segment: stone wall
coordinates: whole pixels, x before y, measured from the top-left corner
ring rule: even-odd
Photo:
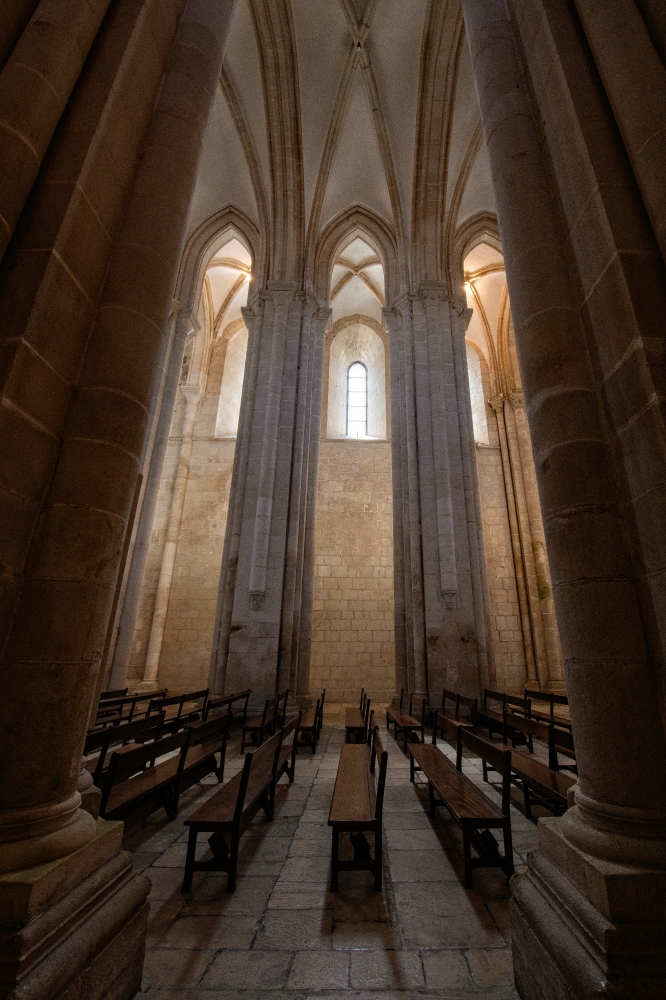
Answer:
[[[395,668],[393,598],[393,548],[391,442],[321,441],[318,482],[310,688],[313,694],[325,686],[329,700],[356,700],[362,686],[375,698],[392,696],[395,690]]]

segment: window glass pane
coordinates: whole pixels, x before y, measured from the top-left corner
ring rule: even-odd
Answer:
[[[347,417],[347,433],[349,437],[359,438],[367,436],[367,371],[364,365],[360,363],[353,363],[348,370]]]

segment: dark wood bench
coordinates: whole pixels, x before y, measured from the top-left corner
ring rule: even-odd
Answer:
[[[252,691],[248,688],[247,690],[234,693],[213,699],[209,698],[206,708],[206,719],[212,713],[219,713],[225,710],[234,717],[238,715],[242,716],[242,725],[246,722],[247,718],[248,702]],[[240,702],[239,706],[234,707],[236,702]]]
[[[410,776],[413,782],[415,771],[421,770],[428,781],[429,809],[432,819],[439,804],[445,806],[462,831],[465,880],[466,888],[472,888],[472,872],[475,867],[501,867],[508,882],[514,871],[510,809],[511,769],[511,750],[501,749],[461,726],[457,731],[457,758],[455,766],[434,743],[410,743],[408,747],[411,759]],[[492,766],[502,777],[502,803],[500,808],[486,796],[478,786],[462,772],[463,752],[466,749]],[[504,854],[500,856],[498,844],[491,829],[502,829]],[[477,857],[472,857],[471,847],[477,852]]]
[[[506,709],[520,713],[526,717],[531,717],[531,700],[504,693],[485,689],[482,705],[477,707],[475,716],[476,724],[488,730],[490,740],[496,733],[503,739],[504,731],[504,713]],[[488,702],[492,702],[498,706],[490,708]]]
[[[84,755],[89,758],[85,767],[93,776],[94,782],[99,788],[110,748],[120,752],[129,752],[136,743],[142,744],[161,737],[165,714],[161,712],[149,718],[142,718],[118,725],[92,731],[87,734],[84,746]]]
[[[433,721],[433,740],[434,744],[441,729],[442,735],[451,734],[455,742],[457,738],[457,729],[460,725],[473,728],[477,709],[477,699],[469,698],[458,693],[451,692],[444,689],[442,696],[442,710],[436,712]],[[447,701],[452,704],[453,712],[445,710]]]
[[[568,791],[575,783],[576,779],[567,775],[539,760],[532,754],[516,751],[511,754],[512,777],[522,790],[523,794],[525,813],[528,819],[532,819],[531,806],[534,801],[557,815],[561,815],[568,807]],[[534,739],[538,739],[549,747],[549,763],[556,752],[554,735],[556,728],[553,724],[519,716],[505,711],[505,729],[504,738],[505,744],[514,732],[522,732],[532,747]],[[484,779],[487,779],[487,767],[484,763]]]
[[[543,710],[538,706],[532,708],[532,716],[546,722],[551,722],[566,729],[571,730],[571,723],[568,705],[568,696],[550,692],[543,692],[524,688],[524,694],[525,698],[537,703],[541,702],[547,704],[547,710]]]
[[[127,687],[120,689],[110,690],[104,691],[100,693],[100,702],[110,699],[114,699],[126,697],[128,692],[128,688]]]
[[[403,736],[403,748],[406,753],[407,748],[408,736],[417,741],[424,742],[425,738],[425,722],[428,709],[428,698],[420,696],[414,693],[409,694],[402,689],[398,708],[388,708],[386,714],[386,725],[390,732],[390,723],[394,724],[394,734],[396,741],[400,732]],[[405,697],[408,694],[408,707],[405,711]],[[420,709],[420,719],[416,716]]]
[[[301,721],[299,725],[299,745],[310,747],[314,756],[316,749],[316,744],[319,738],[323,722],[323,713],[325,694],[325,688],[322,693],[321,698],[317,700],[316,706],[307,710],[301,714]]]
[[[382,815],[388,756],[382,746],[377,727],[372,730],[371,744],[343,744],[340,757],[328,821],[328,825],[332,828],[331,891],[337,891],[339,871],[369,870],[375,877],[374,889],[382,891]],[[340,835],[349,831],[354,852],[354,860],[340,860]],[[365,837],[366,832],[374,834],[374,859],[370,852],[370,846]],[[376,760],[379,760],[379,772],[375,786]]]
[[[192,885],[192,876],[195,871],[222,871],[228,874],[227,893],[235,891],[240,838],[258,811],[262,808],[268,820],[273,819],[273,793],[283,734],[281,729],[255,751],[246,753],[243,768],[218,790],[184,822],[189,828],[189,835],[182,892],[190,892]],[[213,854],[213,859],[200,861],[195,860],[198,833],[211,833],[208,843]]]
[[[257,746],[261,746],[266,736],[274,733],[278,718],[279,694],[272,698],[266,699],[262,715],[246,720],[242,726],[240,754],[244,753],[246,744],[249,740]]]
[[[357,742],[368,743],[368,728],[371,702],[362,688],[359,706],[358,708],[350,707],[346,708],[345,713],[345,730],[346,734],[345,739],[346,743]]]
[[[99,704],[96,719],[95,728],[119,724],[132,721],[136,718],[144,717],[147,713],[147,708],[150,703],[165,697],[167,693],[167,688],[162,691],[140,694],[114,699],[109,699]],[[136,706],[147,706],[142,710]]]
[[[181,784],[181,790],[188,788],[200,781],[210,773],[214,773],[219,783],[223,782],[228,735],[232,717],[229,712],[211,719],[191,724],[191,738],[185,762]],[[219,754],[219,764],[216,758]]]
[[[198,691],[185,693],[169,697],[164,697],[150,702],[147,713],[148,717],[155,711],[166,711],[165,729],[174,733],[193,722],[205,719],[209,692],[209,688]]]
[[[301,721],[301,712],[290,720],[282,729],[282,743],[276,766],[276,771],[271,794],[271,807],[275,812],[275,797],[277,784],[282,776],[286,774],[290,784],[294,783],[296,760],[299,745],[298,736]]]
[[[138,806],[155,803],[155,807],[163,806],[170,820],[176,819],[182,776],[192,732],[189,728],[147,744],[138,745],[127,752],[116,751],[111,756],[108,768],[104,774],[101,783],[102,798],[99,815],[106,819],[124,819]],[[155,762],[164,755],[171,755],[165,760]]]

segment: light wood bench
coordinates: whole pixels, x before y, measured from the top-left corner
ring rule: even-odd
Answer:
[[[191,729],[186,729],[145,745],[139,745],[125,753],[118,751],[113,753],[101,783],[102,798],[99,815],[105,819],[124,819],[140,804],[145,805],[154,803],[156,808],[162,805],[171,821],[177,817],[181,781],[191,736]],[[171,755],[167,759],[157,762],[157,758]]]
[[[332,828],[331,891],[338,891],[338,872],[369,870],[375,877],[374,889],[382,891],[382,814],[388,755],[382,746],[378,730],[374,727],[370,744],[342,744],[340,757],[328,821],[328,825]],[[354,854],[354,860],[339,860],[340,836],[343,832],[350,832]],[[365,832],[374,833],[374,859],[371,854],[365,836]],[[379,760],[379,772],[375,786],[376,760]]]
[[[239,846],[242,834],[247,828],[258,811],[262,808],[268,820],[273,818],[273,794],[283,735],[282,728],[255,751],[246,753],[243,768],[218,790],[184,822],[189,828],[189,835],[182,892],[191,891],[193,872],[198,871],[222,871],[228,874],[227,892],[234,892],[236,884]],[[195,859],[198,833],[211,833],[208,843],[213,854],[212,860],[199,861]]]
[[[226,708],[227,712],[233,716],[242,715],[242,725],[247,721],[248,702],[252,691],[248,689],[244,691],[234,693],[213,699],[209,698],[206,708],[206,720],[211,713],[220,713]],[[234,708],[236,702],[242,703],[238,707]]]
[[[501,867],[508,882],[514,871],[510,809],[511,767],[511,751],[499,748],[480,738],[464,726],[457,729],[457,760],[455,766],[434,743],[410,743],[408,747],[411,758],[410,778],[413,782],[416,769],[422,771],[428,782],[429,810],[432,819],[438,805],[444,805],[462,830],[465,880],[466,888],[472,888],[472,871],[478,867]],[[502,777],[502,804],[499,808],[462,771],[463,749],[469,750],[484,761],[489,761]],[[491,831],[499,828],[503,834],[504,856],[500,855],[498,844]],[[477,852],[477,857],[472,857],[471,847]]]
[[[403,751],[407,751],[408,736],[423,743],[425,739],[425,721],[428,708],[428,698],[420,696],[414,693],[410,694],[401,689],[399,708],[388,708],[386,714],[386,728],[390,730],[390,724],[393,723],[395,740],[399,739],[397,734],[402,733],[403,739]],[[420,719],[416,716],[420,710]],[[406,701],[409,707],[405,710]],[[408,693],[408,699],[404,698]]]

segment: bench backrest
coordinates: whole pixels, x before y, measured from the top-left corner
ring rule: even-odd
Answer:
[[[165,697],[167,689],[142,695],[138,694],[126,697],[109,699],[99,704],[97,714],[96,725],[103,725],[116,724],[120,721],[131,721],[136,710],[136,706],[143,702],[151,702]],[[127,715],[123,715],[125,708],[129,708]]]
[[[470,698],[463,695],[459,694],[457,699],[456,718],[460,718],[460,709],[461,707],[468,710],[470,715],[470,721],[473,722],[476,715],[478,702],[476,698]]]
[[[426,711],[428,706],[428,700],[427,696],[422,697],[416,694],[411,694],[409,705],[409,714],[413,717],[418,717],[416,713],[420,714],[421,723],[424,723]]]
[[[517,696],[506,694],[504,696],[504,708],[511,706],[511,710],[518,710],[524,715],[528,717],[531,715],[531,700]]]
[[[207,743],[215,743],[219,744],[221,740],[226,743],[228,733],[231,721],[231,717],[230,713],[223,713],[215,718],[193,723],[189,727],[192,732],[190,746],[198,746]]]
[[[271,724],[276,719],[279,700],[279,695],[277,695],[272,698],[266,700],[262,716],[262,727]]]
[[[276,772],[283,739],[283,731],[281,727],[273,736],[253,752],[246,753],[239,788],[234,817],[234,822],[240,825],[248,787],[252,771],[260,767],[270,767],[273,777]]]
[[[505,697],[504,693],[497,692],[489,689],[485,689],[483,699],[483,708],[488,708],[487,702],[492,701],[499,702],[503,710],[505,703]]]
[[[506,744],[509,730],[513,730],[523,734],[537,738],[547,744],[549,740],[549,736],[550,724],[517,714],[505,709],[504,713],[504,732],[503,737]]]
[[[375,819],[381,819],[382,815],[386,777],[388,758],[388,753],[383,747],[379,733],[379,728],[374,726],[372,733],[370,765],[370,771],[374,776],[376,769],[375,762],[379,761],[379,773],[377,778],[376,795]]]
[[[113,699],[122,698],[127,696],[128,689],[126,686],[125,688],[113,690],[109,690],[101,692],[100,697],[100,702],[105,701],[109,699]]]
[[[284,726],[286,720],[286,716],[289,693],[289,687],[286,690],[278,694],[278,698],[277,717],[280,721],[281,725]]]
[[[228,713],[233,713],[232,707],[234,702],[239,701],[244,701],[243,709],[236,709],[236,711],[242,710],[246,713],[251,690],[247,690],[230,694],[217,698],[209,698],[206,704],[205,718],[207,719],[211,712],[215,712],[227,708]]]
[[[489,742],[481,738],[464,727],[458,727],[456,764],[458,771],[462,771],[463,749],[466,749],[493,767],[502,776],[502,814],[508,817],[510,809],[511,769],[511,750],[492,746]]]
[[[547,703],[550,707],[550,713],[553,714],[554,706],[559,705],[569,706],[568,697],[565,695],[557,694],[553,692],[543,692],[524,688],[524,698]]]
[[[179,751],[180,757],[177,769],[177,785],[179,785],[191,736],[191,728],[146,744],[138,744],[136,748],[126,753],[114,752],[111,756],[109,766],[102,782],[102,801],[100,811],[104,813],[109,795],[113,787],[126,781],[131,780],[133,776],[145,770],[147,764],[154,765],[156,758]]]
[[[454,707],[454,714],[457,715],[457,704],[459,695],[455,693],[444,688],[442,692],[442,703],[441,708],[442,712],[446,712],[446,702],[448,701],[453,703]]]
[[[88,753],[95,749],[101,748],[102,745],[93,738],[103,736],[107,739],[106,748],[115,746],[119,744],[124,745],[133,740],[143,743],[155,739],[160,739],[161,731],[165,716],[163,711],[149,718],[145,717],[137,719],[90,733],[86,739],[84,752]]]
[[[561,753],[576,762],[576,755],[572,731],[562,729],[551,723],[549,727],[549,766],[554,770],[558,770],[560,766],[557,753]]]
[[[361,691],[359,703],[359,710],[362,715],[364,713],[366,696],[364,687]]]

